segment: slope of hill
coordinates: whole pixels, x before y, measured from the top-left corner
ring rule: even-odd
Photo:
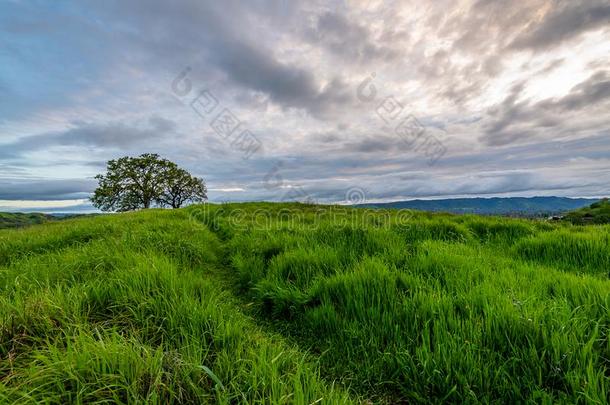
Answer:
[[[610,270],[610,226],[583,227],[529,220],[390,210],[373,210],[293,204],[233,204],[196,206],[172,211],[156,210],[60,221],[18,230],[0,230],[0,403],[377,403],[525,403],[605,403],[609,394]]]
[[[23,214],[19,213],[6,213],[0,212],[0,229],[9,228],[23,227],[28,225],[39,224],[53,220],[53,217],[44,214],[34,213]]]
[[[400,201],[385,203],[371,203],[358,205],[359,207],[378,208],[389,208],[412,209],[437,212],[448,212],[460,214],[471,213],[471,214],[494,215],[537,216],[555,215],[587,206],[599,200],[594,199],[555,197],[534,197],[530,198],[520,197],[498,198],[466,198],[431,200],[420,200]]]
[[[610,224],[610,201],[606,198],[589,206],[569,213],[565,216],[565,220],[577,225],[594,224]]]

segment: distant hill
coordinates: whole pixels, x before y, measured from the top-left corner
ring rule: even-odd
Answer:
[[[36,213],[30,213],[26,214],[18,213],[0,213],[0,229],[21,227],[29,225],[45,223],[54,219],[52,216],[44,214]]]
[[[501,215],[522,216],[539,216],[556,215],[588,206],[593,203],[598,201],[597,199],[552,197],[513,197],[503,198],[496,197],[492,198],[466,198],[431,200],[421,200],[399,201],[387,203],[379,203],[359,204],[357,207],[411,209],[439,212],[447,212],[461,214]]]
[[[606,198],[602,200],[592,204],[589,206],[569,213],[565,216],[565,220],[572,222],[572,223],[581,225],[588,224],[610,224],[610,201]]]
[[[0,212],[0,229],[15,228],[45,223],[53,221],[62,220],[86,216],[94,216],[99,214],[85,214],[63,213],[44,214],[42,213],[10,213]]]

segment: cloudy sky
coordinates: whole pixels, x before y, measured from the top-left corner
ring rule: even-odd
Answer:
[[[340,202],[365,198],[369,201],[467,196],[523,196],[546,195],[599,197],[610,193],[610,1],[603,0],[325,1],[259,0],[43,1],[0,0],[0,209],[82,210],[107,160],[127,155],[159,153],[207,180],[211,201],[309,199],[322,202]]]

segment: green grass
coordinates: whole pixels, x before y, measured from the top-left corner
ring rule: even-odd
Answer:
[[[577,225],[594,224],[610,224],[610,202],[607,197],[595,203],[588,207],[573,211],[567,214],[564,219],[565,220]]]
[[[196,206],[174,211],[159,210],[71,220],[0,232],[0,403],[402,403],[456,402],[483,403],[606,403],[610,392],[610,283],[609,279],[610,226],[578,226],[502,218],[356,209],[296,204],[250,204]]]

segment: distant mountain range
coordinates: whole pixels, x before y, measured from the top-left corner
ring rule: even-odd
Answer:
[[[505,198],[495,197],[493,198],[465,198],[430,200],[418,200],[400,201],[385,203],[369,203],[355,205],[359,207],[376,208],[413,209],[427,211],[456,213],[461,214],[503,215],[520,216],[535,216],[558,215],[573,210],[585,207],[594,203],[600,199],[555,197],[509,197]]]

